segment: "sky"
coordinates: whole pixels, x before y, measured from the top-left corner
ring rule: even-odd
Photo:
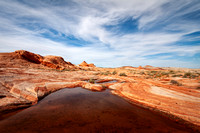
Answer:
[[[42,55],[53,55],[62,56],[66,61],[70,61],[74,64],[79,64],[84,60],[89,63],[93,63],[99,67],[141,66],[150,65],[160,67],[177,67],[200,68],[200,0],[0,0],[0,52],[12,52],[23,49]]]

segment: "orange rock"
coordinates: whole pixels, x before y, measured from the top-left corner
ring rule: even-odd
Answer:
[[[62,57],[58,56],[51,56],[53,55],[44,56],[44,57],[38,54],[36,54],[23,50],[18,50],[14,52],[19,56],[20,57],[21,57],[26,60],[37,64],[41,64],[48,67],[55,69],[57,69],[62,70],[66,68],[64,67],[69,68],[70,65],[71,67],[74,68],[76,67],[70,62],[63,61],[65,60]]]
[[[89,64],[85,62],[87,61],[83,61],[80,65],[79,63],[79,66],[84,67],[96,67],[93,63]]]
[[[89,65],[89,67],[97,67],[92,63],[87,65]]]
[[[43,59],[43,57],[41,55],[32,53],[24,50],[18,50],[14,52],[16,53],[25,59],[31,62],[35,63],[40,64]]]
[[[154,67],[150,65],[147,65],[143,67],[148,68]]]
[[[143,69],[143,67],[141,66],[139,66],[138,69]]]
[[[87,61],[83,61],[80,65],[79,63],[79,66],[86,67],[90,66],[85,62]]]

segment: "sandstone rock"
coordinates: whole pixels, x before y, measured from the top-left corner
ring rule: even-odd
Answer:
[[[18,50],[14,52],[18,55],[18,56],[23,58],[24,59],[33,63],[40,64],[41,64],[48,67],[55,69],[64,70],[66,68],[77,68],[70,62],[63,61],[65,60],[63,58],[59,56],[55,56],[51,55],[45,56],[44,57],[38,54],[34,54],[34,53],[23,50]]]
[[[97,67],[92,63],[91,63],[87,65],[90,67]]]
[[[87,84],[85,84],[82,86],[83,88],[95,91],[102,91],[104,89],[101,85],[97,84],[85,83]]]
[[[90,66],[85,62],[87,61],[83,61],[80,65],[79,63],[79,66],[86,67]]]
[[[138,69],[143,69],[143,67],[141,66],[139,66]]]
[[[93,63],[89,64],[85,62],[87,61],[83,61],[80,65],[79,63],[79,66],[84,67],[96,67]]]
[[[43,59],[43,57],[41,55],[32,53],[24,50],[18,50],[14,52],[16,53],[25,59],[31,62],[35,63],[40,64]]]

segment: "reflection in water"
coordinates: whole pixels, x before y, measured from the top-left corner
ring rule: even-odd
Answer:
[[[112,80],[110,81],[101,82],[97,83],[99,82],[97,80],[96,84],[100,84],[112,83],[116,83],[118,81],[116,80]]]
[[[108,90],[101,92],[94,92],[90,91],[80,88],[75,88],[71,89],[63,89],[49,95],[42,100],[36,105],[22,111],[0,122],[0,132],[53,132],[175,132],[179,131],[184,132],[190,132],[190,130],[185,127],[167,119],[160,116],[152,112],[142,108],[132,105],[123,99],[117,96],[111,94]]]

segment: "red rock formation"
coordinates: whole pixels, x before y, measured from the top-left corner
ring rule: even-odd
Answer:
[[[149,65],[147,65],[143,67],[147,68],[152,68],[154,66]]]
[[[143,67],[141,66],[139,66],[138,69],[143,69]]]
[[[26,60],[37,64],[41,64],[43,65],[51,68],[63,70],[63,69],[68,68],[71,66],[71,67],[75,68],[75,67],[72,63],[64,61],[64,59],[62,57],[58,56],[51,56],[53,55],[44,56],[44,57],[38,54],[34,54],[34,53],[23,50],[18,50],[14,52],[19,56],[17,57],[20,57]]]
[[[41,55],[32,53],[24,50],[18,50],[14,52],[16,53],[23,58],[28,61],[39,64],[42,62],[43,58]]]
[[[83,61],[80,65],[79,63],[79,66],[84,67],[96,67],[93,63],[89,64],[85,62],[87,61]]]
[[[92,63],[87,65],[90,67],[97,67]]]
[[[86,61],[84,61],[80,64],[79,65],[79,66],[86,67],[88,67],[88,63],[87,65]]]

